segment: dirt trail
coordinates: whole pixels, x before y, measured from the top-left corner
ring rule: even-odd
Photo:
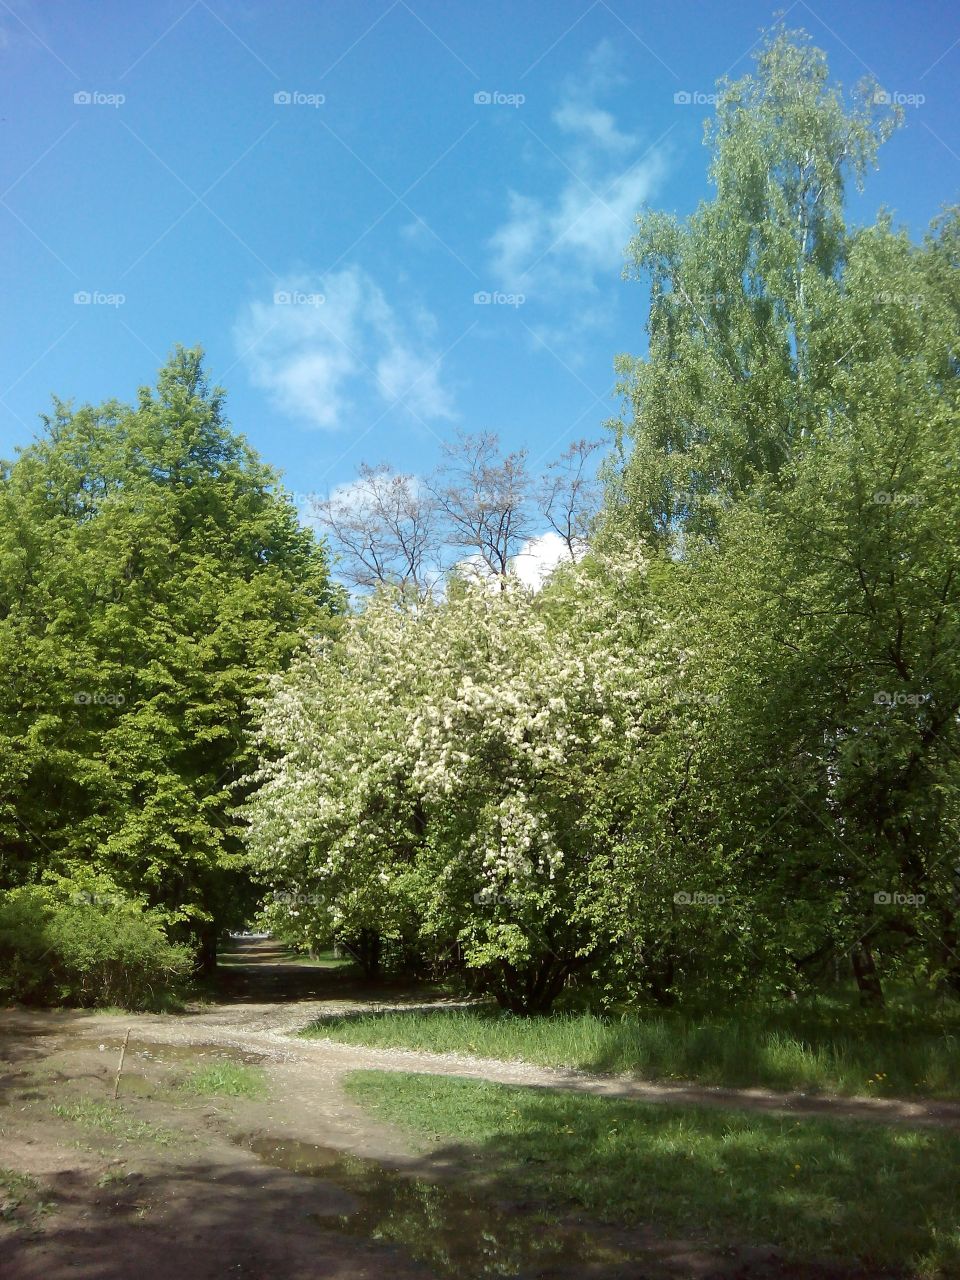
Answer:
[[[354,986],[337,970],[286,963],[270,943],[249,941],[221,976],[221,998],[176,1015],[110,1015],[63,1011],[0,1010],[0,1274],[6,1280],[129,1280],[209,1280],[230,1275],[250,1280],[387,1277],[405,1280],[512,1275],[544,1280],[640,1280],[850,1279],[860,1272],[820,1265],[791,1265],[774,1251],[715,1248],[567,1219],[546,1230],[529,1205],[506,1201],[486,1182],[472,1152],[454,1147],[418,1153],[405,1134],[374,1119],[350,1100],[342,1087],[345,1074],[359,1068],[430,1073],[660,1102],[726,1106],[793,1115],[824,1115],[910,1125],[960,1125],[960,1105],[827,1098],[641,1082],[476,1058],[367,1048],[297,1038],[296,1033],[320,1014],[438,1004],[435,994]],[[190,1097],[179,1086],[186,1068],[227,1058],[262,1065],[270,1087],[263,1098]],[[118,1052],[129,1029],[119,1108],[111,1101]]]
[[[365,1152],[367,1145],[338,1083],[345,1073],[360,1069],[451,1075],[505,1084],[569,1090],[609,1097],[675,1105],[729,1107],[772,1114],[860,1120],[920,1127],[960,1128],[960,1103],[789,1093],[759,1088],[732,1088],[680,1083],[653,1083],[626,1076],[605,1075],[462,1055],[361,1047],[328,1040],[301,1040],[296,1033],[319,1016],[365,1010],[460,1007],[460,1002],[384,989],[372,996],[368,987],[347,985],[337,971],[283,962],[274,943],[256,940],[243,945],[243,965],[226,969],[223,979],[229,998],[182,1015],[95,1016],[72,1013],[0,1014],[0,1029],[48,1032],[57,1028],[91,1037],[114,1037],[130,1027],[135,1038],[171,1044],[211,1044],[263,1054],[284,1077],[285,1087],[302,1097],[305,1115],[313,1116],[320,1127],[330,1126],[321,1140],[353,1136],[348,1148]]]

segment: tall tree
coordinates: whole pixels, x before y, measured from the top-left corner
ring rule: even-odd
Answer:
[[[462,433],[444,447],[444,460],[429,483],[440,512],[448,543],[472,559],[480,571],[505,583],[512,560],[522,545],[534,532],[530,508],[531,495],[525,449],[502,455],[498,437],[492,432],[481,432],[473,435]]]
[[[682,225],[661,215],[644,215],[630,251],[634,267],[652,278],[648,358],[622,364],[631,412],[621,431],[623,464],[611,480],[606,524],[648,537],[665,552],[671,603],[701,690],[682,703],[676,729],[689,748],[691,782],[677,811],[677,837],[692,853],[711,841],[753,903],[748,943],[784,979],[848,952],[865,999],[879,999],[876,964],[960,989],[956,845],[960,800],[960,693],[952,656],[960,639],[960,515],[955,469],[960,438],[958,218],[950,211],[919,246],[883,218],[866,229],[846,226],[845,185],[861,179],[896,120],[870,85],[861,86],[850,109],[829,82],[825,58],[803,35],[777,30],[760,51],[757,74],[721,89],[712,141],[715,196]]]
[[[0,691],[0,886],[21,883],[77,861],[102,867],[118,881],[181,916],[185,927],[208,934],[244,877],[234,789],[251,765],[245,734],[249,699],[265,690],[269,675],[285,666],[306,632],[320,630],[336,601],[323,551],[278,485],[278,477],[226,423],[221,392],[206,385],[200,352],[177,349],[153,389],[143,388],[135,408],[114,402],[75,410],[58,402],[39,439],[3,468],[0,478],[0,659],[8,676]]]
[[[603,446],[601,442],[581,439],[574,442],[556,459],[549,464],[541,480],[537,496],[538,508],[552,529],[562,540],[570,558],[575,561],[584,555],[589,545],[589,538],[600,507],[602,491],[596,475],[597,457]]]
[[[661,212],[642,213],[627,251],[631,275],[650,278],[649,352],[646,358],[617,361],[628,412],[620,428],[624,465],[612,479],[613,510],[628,528],[668,540],[678,533],[711,533],[717,507],[749,490],[756,477],[778,473],[797,442],[823,422],[843,396],[844,372],[856,356],[835,322],[851,241],[843,211],[848,182],[860,185],[882,142],[899,121],[899,110],[878,104],[874,84],[862,83],[849,106],[829,80],[826,59],[804,33],[776,29],[759,50],[756,74],[720,84],[716,118],[706,129],[715,195],[684,222]]]

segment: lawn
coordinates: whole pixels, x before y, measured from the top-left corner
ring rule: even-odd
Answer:
[[[717,1245],[776,1244],[796,1259],[829,1258],[874,1267],[905,1268],[924,1278],[955,1276],[960,1268],[960,1206],[955,1179],[960,1162],[960,1135],[932,1130],[917,1131],[868,1123],[797,1120],[710,1109],[670,1107],[433,1076],[356,1071],[347,1079],[348,1094],[379,1118],[400,1125],[431,1145],[466,1144],[482,1159],[470,1165],[478,1177],[494,1176],[507,1195],[533,1196],[561,1213],[580,1211],[607,1222],[648,1226]]]
[[[501,1014],[493,1008],[373,1013],[321,1018],[302,1034],[359,1045],[459,1053],[600,1072],[626,1073],[656,1081],[691,1081],[703,1084],[875,1096],[960,1097],[960,1016],[956,1011],[893,1009],[878,1014],[824,1002],[816,1005],[696,1016],[688,1013],[650,1013],[608,1018],[587,1014],[561,1014],[525,1019]]]

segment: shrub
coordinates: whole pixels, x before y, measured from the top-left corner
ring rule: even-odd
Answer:
[[[77,880],[66,877],[52,877],[42,884],[20,887],[0,896],[0,998],[31,1003],[67,1003],[81,1006],[116,1005],[132,1009],[152,1007],[191,970],[190,949],[170,943],[164,928],[165,917],[139,900],[128,897],[102,878]]]

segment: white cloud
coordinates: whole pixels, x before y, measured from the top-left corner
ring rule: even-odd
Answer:
[[[543,534],[526,541],[513,561],[512,568],[522,583],[530,589],[539,590],[556,567],[570,557],[566,545],[555,531],[548,531]]]
[[[416,416],[428,420],[455,418],[451,395],[441,382],[439,360],[432,347],[436,324],[428,312],[410,306],[401,312],[389,303],[380,287],[360,267],[348,267],[319,279],[301,275],[277,281],[273,301],[251,303],[233,328],[236,347],[254,385],[263,388],[281,411],[320,428],[336,429],[363,412],[377,414],[399,400]]]
[[[617,276],[636,213],[654,192],[665,168],[665,152],[656,148],[645,154],[641,137],[622,128],[613,113],[597,103],[597,98],[623,82],[615,66],[616,54],[609,42],[602,42],[589,57],[582,77],[565,85],[563,98],[551,116],[561,135],[560,141],[545,139],[563,162],[561,183],[552,196],[542,197],[511,190],[508,199],[508,215],[489,240],[497,286],[532,297],[565,289],[594,290],[598,275]]]

